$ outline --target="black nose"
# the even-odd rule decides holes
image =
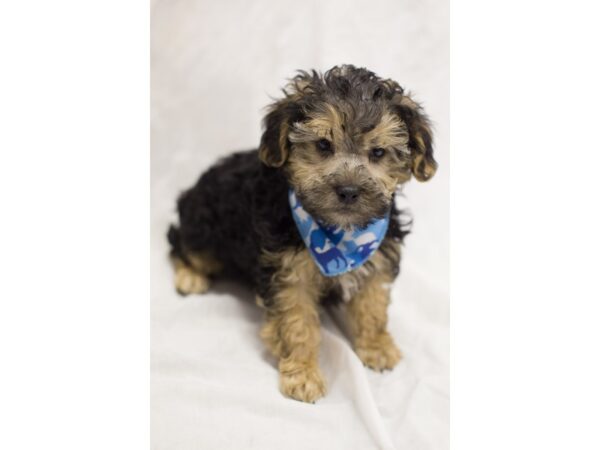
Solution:
[[[345,204],[351,204],[355,203],[358,199],[360,194],[360,190],[357,186],[349,185],[344,186],[339,186],[334,189],[340,201]]]

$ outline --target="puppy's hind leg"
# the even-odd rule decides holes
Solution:
[[[187,259],[191,262],[188,264],[178,257],[173,255],[172,259],[175,269],[175,286],[178,293],[182,295],[199,294],[206,292],[210,286],[210,276],[214,273],[210,269],[215,267],[216,262],[212,258],[195,255],[188,255]]]
[[[222,270],[222,265],[214,256],[207,252],[193,252],[186,250],[181,241],[179,230],[175,226],[170,226],[167,236],[168,240],[172,247],[171,254],[171,260],[174,266],[175,272],[175,286],[177,291],[182,295],[197,294],[206,292],[210,285],[210,277],[216,274]]]

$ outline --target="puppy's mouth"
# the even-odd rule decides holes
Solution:
[[[346,205],[335,202],[331,205],[326,200],[319,204],[308,201],[304,201],[300,199],[305,209],[316,221],[325,226],[337,226],[344,229],[359,228],[364,228],[373,222],[384,217],[390,211],[391,205],[391,201],[383,201],[361,204]]]
[[[384,217],[388,210],[371,213],[366,214],[354,211],[351,207],[344,206],[334,211],[332,211],[323,218],[323,220],[327,225],[338,226],[345,229],[355,228],[364,228],[373,222]]]

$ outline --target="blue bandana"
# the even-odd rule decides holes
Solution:
[[[383,218],[370,223],[365,229],[354,228],[350,230],[344,230],[339,227],[323,226],[313,219],[309,213],[304,210],[293,190],[289,190],[289,201],[293,217],[301,236],[307,247],[313,259],[323,275],[330,277],[343,274],[359,267],[366,262],[379,246],[383,239],[387,230],[389,221],[389,213]]]

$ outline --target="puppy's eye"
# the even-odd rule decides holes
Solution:
[[[383,157],[385,153],[385,149],[378,147],[377,148],[373,148],[370,153],[370,156],[375,159],[379,159]]]
[[[326,139],[319,139],[321,140],[317,141],[317,147],[320,151],[325,152],[331,152],[332,150],[330,141]]]

